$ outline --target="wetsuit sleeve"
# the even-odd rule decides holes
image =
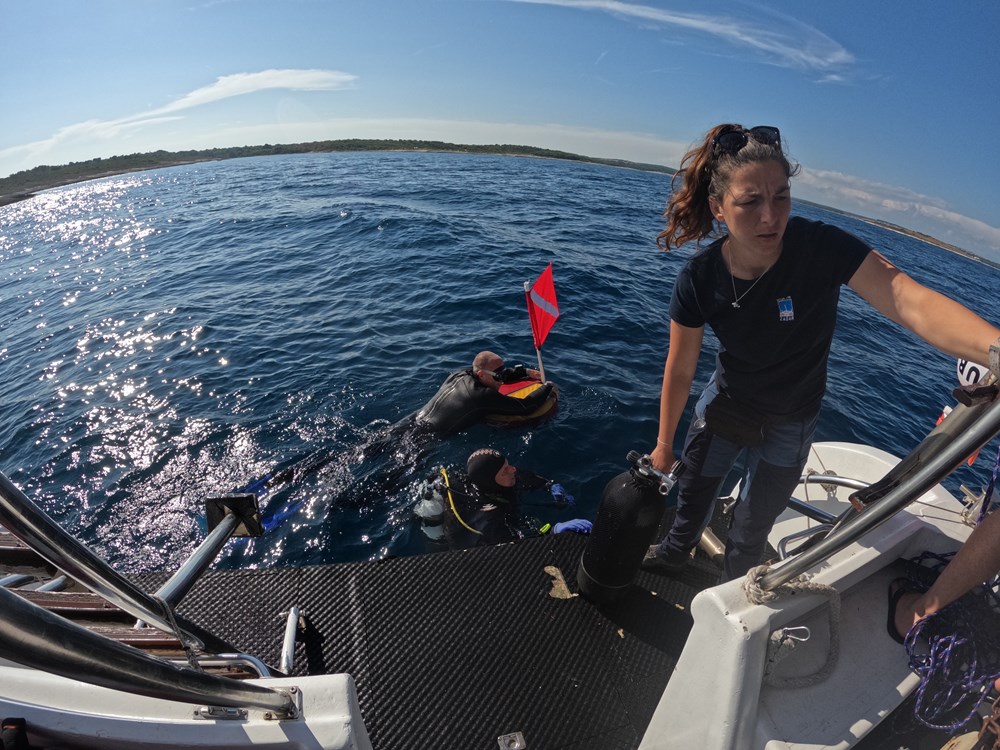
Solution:
[[[496,391],[479,384],[471,370],[451,373],[435,395],[415,416],[416,421],[440,434],[451,434],[462,430],[482,420],[492,414],[527,416],[537,410],[549,396],[552,390],[552,384],[544,385],[522,399],[503,395]]]
[[[533,490],[547,488],[553,481],[526,469],[518,468],[517,473],[517,487],[526,490]]]
[[[477,515],[477,528],[481,531],[480,544],[494,545],[509,542],[517,538],[517,534],[512,530],[508,521],[509,511],[503,507],[495,507],[490,510],[481,509]]]
[[[490,389],[484,389],[480,396],[480,404],[484,412],[492,414],[517,415],[528,415],[537,410],[548,398],[552,390],[552,384],[545,384],[524,398],[518,398],[504,395]]]
[[[429,402],[415,416],[417,422],[441,434],[450,434],[466,428],[481,419],[478,392],[489,390],[484,388],[476,388],[476,380],[471,370],[451,373]]]

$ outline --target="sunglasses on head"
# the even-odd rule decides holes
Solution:
[[[780,146],[780,133],[778,127],[768,126],[756,126],[749,129],[734,129],[716,135],[713,139],[713,145],[716,153],[736,153],[746,145],[751,137],[756,141],[764,145],[773,146]]]

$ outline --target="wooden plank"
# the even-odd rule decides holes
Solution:
[[[96,594],[88,592],[46,592],[14,589],[13,592],[33,603],[55,613],[71,619],[79,617],[94,617],[102,619],[118,618],[124,621],[134,621],[134,617],[123,610],[105,600]]]

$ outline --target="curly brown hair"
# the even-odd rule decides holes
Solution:
[[[692,241],[699,241],[716,233],[716,223],[709,204],[709,196],[720,200],[728,188],[734,171],[749,164],[774,160],[780,164],[789,178],[798,173],[799,165],[792,163],[785,154],[780,144],[769,145],[748,137],[746,145],[735,152],[716,153],[714,142],[715,136],[732,131],[747,131],[741,124],[728,123],[718,125],[709,130],[702,143],[687,152],[671,182],[672,191],[664,214],[667,219],[667,226],[657,237],[657,245],[666,251]]]

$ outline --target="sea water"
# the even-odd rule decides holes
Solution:
[[[659,395],[668,330],[667,308],[672,282],[690,250],[664,253],[654,245],[671,181],[667,175],[586,163],[499,156],[420,152],[287,155],[195,164],[113,177],[48,191],[0,210],[0,371],[4,392],[0,420],[0,468],[53,518],[123,571],[174,568],[204,537],[204,498],[229,493],[304,456],[318,457],[309,470],[262,499],[265,518],[286,518],[258,539],[230,542],[221,565],[266,566],[365,560],[440,550],[413,512],[424,481],[437,467],[460,468],[471,450],[492,445],[518,464],[561,482],[577,500],[576,508],[555,509],[541,496],[525,509],[542,522],[594,516],[604,484],[623,469],[629,450],[650,451],[655,444]],[[956,363],[883,318],[845,288],[817,439],[861,442],[904,456],[929,430],[957,384]],[[522,287],[552,261],[561,316],[541,350],[546,374],[560,386],[560,408],[552,422],[531,430],[475,427],[450,439],[423,441],[393,427],[428,400],[449,371],[467,367],[482,348],[537,367]],[[793,213],[838,224],[855,233],[918,279],[996,320],[1000,270],[915,239],[812,205],[796,204]],[[985,486],[996,450],[995,440],[973,468],[963,468],[947,481],[950,489]],[[710,336],[696,375],[700,385],[713,370],[714,344]]]

